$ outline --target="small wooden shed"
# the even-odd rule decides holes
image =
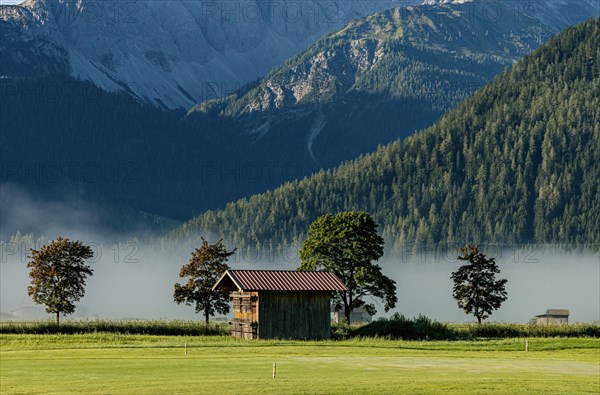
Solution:
[[[568,319],[571,312],[567,309],[547,309],[546,314],[540,315],[536,315],[534,318],[534,323],[542,325],[557,324],[568,324]]]
[[[234,317],[230,323],[233,336],[249,339],[263,338],[300,339],[325,339],[330,337],[330,302],[333,292],[347,291],[346,287],[336,275],[328,272],[265,270],[227,270],[212,288],[229,291],[233,307]]]

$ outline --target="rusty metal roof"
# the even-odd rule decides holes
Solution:
[[[227,289],[236,288],[240,291],[346,291],[347,287],[343,283],[335,274],[328,272],[306,271],[261,270],[227,270],[213,287],[213,289]]]

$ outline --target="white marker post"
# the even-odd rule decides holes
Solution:
[[[276,377],[276,362],[274,362],[273,365],[273,379],[277,378]]]
[[[526,352],[528,352],[528,340],[526,340],[525,349]]]

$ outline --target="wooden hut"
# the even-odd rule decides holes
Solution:
[[[212,288],[229,291],[233,307],[234,317],[230,323],[233,336],[250,339],[260,338],[303,339],[325,339],[330,337],[330,302],[333,292],[346,291],[346,287],[335,274],[327,272],[297,271],[245,270],[227,270]]]
[[[546,314],[541,315],[537,315],[532,319],[533,323],[541,325],[562,324],[568,324],[568,319],[571,312],[567,309],[547,309]]]

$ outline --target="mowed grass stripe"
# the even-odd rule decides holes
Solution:
[[[2,393],[141,393],[204,393],[209,394],[232,393],[331,393],[335,394],[386,393],[526,393],[531,391],[554,393],[597,393],[600,388],[600,342],[596,339],[538,339],[532,341],[549,348],[552,341],[563,345],[562,349],[530,352],[511,350],[493,351],[498,345],[493,341],[480,341],[476,346],[489,348],[482,351],[470,351],[468,342],[441,344],[437,342],[418,342],[419,348],[433,347],[429,350],[415,349],[413,342],[370,341],[371,347],[359,342],[275,342],[236,342],[229,339],[213,339],[215,347],[190,347],[185,357],[183,347],[176,348],[182,338],[163,338],[161,347],[73,349],[65,338],[47,340],[52,348],[64,344],[64,349],[19,349],[19,342],[28,345],[27,335],[19,339],[11,339],[9,351],[3,335],[0,363]],[[122,341],[138,344],[149,341],[143,337],[127,336]],[[278,362],[278,377],[274,380],[271,376],[272,361]],[[211,338],[196,339],[198,344],[211,345]],[[223,346],[224,340],[233,346]],[[515,345],[521,340],[513,339]]]

